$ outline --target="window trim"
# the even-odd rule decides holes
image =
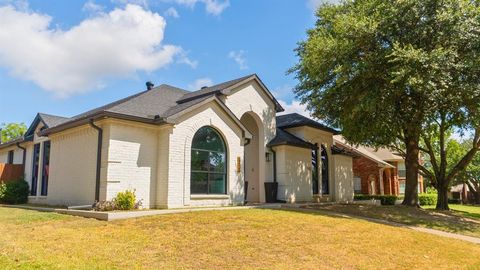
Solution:
[[[193,199],[205,197],[211,197],[228,196],[228,182],[229,174],[228,176],[229,166],[229,161],[228,163],[229,158],[227,141],[226,141],[221,132],[219,132],[216,128],[212,126],[207,125],[203,126],[197,130],[192,138],[190,156],[191,159],[190,164],[190,194]],[[225,163],[225,168],[223,172],[211,171],[201,171],[192,169],[192,161],[193,151],[220,153],[225,155],[224,161]],[[213,150],[204,149],[193,147],[193,143],[196,136],[200,130],[205,129],[203,128],[208,128],[214,131],[222,141],[225,152]],[[203,173],[207,174],[207,186],[206,193],[192,193],[192,177],[193,173]],[[210,193],[209,188],[210,176],[216,174],[224,176],[224,189],[223,193]]]

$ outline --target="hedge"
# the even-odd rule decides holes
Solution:
[[[429,205],[436,205],[437,203],[437,194],[419,194],[418,196],[419,200],[419,204],[422,206]]]
[[[354,200],[371,200],[375,199],[376,200],[380,200],[382,206],[383,205],[395,205],[396,200],[397,202],[398,197],[394,195],[369,195],[359,194],[354,196]]]
[[[27,203],[28,199],[29,191],[29,186],[27,182],[23,180],[16,180],[18,181],[13,181],[5,183],[0,183],[0,202],[10,204],[18,204]]]

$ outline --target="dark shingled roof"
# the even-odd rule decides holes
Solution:
[[[209,96],[216,94],[223,90],[228,88],[240,82],[255,76],[255,74],[251,74],[246,76],[236,79],[225,82],[215,85],[208,87],[192,92],[186,93],[183,97],[178,100],[178,103],[183,103],[200,97]]]
[[[42,113],[39,113],[39,115],[42,120],[47,127],[53,127],[63,123],[69,121],[69,118]]]
[[[359,155],[350,150],[336,145],[332,145],[331,150],[333,155],[337,154],[344,155],[352,157],[359,157]]]
[[[227,94],[231,87],[243,81],[255,79],[265,88],[268,94],[272,98],[277,110],[284,110],[260,80],[256,74],[246,76],[192,92],[164,84],[108,104],[69,118],[62,117],[45,114],[39,114],[34,121],[34,125],[38,124],[39,120],[43,121],[48,128],[42,131],[42,135],[46,135],[80,125],[87,123],[92,119],[96,119],[104,117],[111,117],[155,124],[167,122],[169,117],[187,109],[194,105],[199,103],[210,97],[214,96],[225,90],[222,94]],[[28,138],[33,135],[33,130],[29,130]]]
[[[267,146],[270,147],[284,145],[296,146],[297,147],[312,149],[316,149],[317,148],[315,145],[305,141],[288,132],[283,130],[277,127],[276,132],[276,136],[269,142]]]
[[[304,126],[307,126],[329,132],[334,134],[338,134],[340,133],[336,130],[320,123],[297,113],[293,113],[289,114],[283,115],[276,117],[276,121],[277,127],[284,129],[288,128]]]

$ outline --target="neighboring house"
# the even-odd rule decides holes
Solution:
[[[241,78],[191,92],[167,85],[154,86],[147,83],[148,90],[70,118],[38,114],[23,138],[15,142],[0,144],[0,156],[10,151],[15,151],[14,162],[22,161],[25,165],[25,178],[31,186],[30,202],[59,205],[86,205],[98,200],[111,200],[118,192],[133,188],[145,207],[151,208],[241,204],[245,202],[265,202],[265,183],[278,182],[278,200],[291,202],[310,201],[314,198],[333,201],[351,201],[353,197],[352,157],[349,152],[334,146],[333,136],[337,131],[297,114],[275,116],[284,110],[256,74]],[[22,149],[26,149],[24,160]]]
[[[403,195],[405,192],[405,163],[404,158],[398,155],[386,148],[382,148],[376,149],[362,146],[352,147],[345,142],[341,135],[335,136],[335,144],[350,150],[359,156],[353,160],[354,188],[355,194],[384,195]],[[419,173],[418,180],[418,192],[423,194],[424,190],[423,177]]]

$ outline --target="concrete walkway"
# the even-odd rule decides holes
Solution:
[[[282,208],[305,212],[314,212],[337,217],[348,218],[360,219],[376,223],[397,227],[410,229],[412,230],[435,235],[470,242],[476,244],[480,244],[480,238],[476,237],[468,236],[460,234],[447,232],[439,230],[409,225],[399,223],[380,219],[366,217],[348,214],[340,213],[332,211],[323,210],[310,208],[305,208],[305,205],[282,205],[281,209]]]

